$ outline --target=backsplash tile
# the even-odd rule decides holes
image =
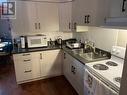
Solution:
[[[95,42],[96,47],[107,51],[110,51],[112,46],[117,44],[117,39],[118,31],[120,30],[116,29],[110,29],[102,28],[92,27],[88,29],[90,30],[89,31],[84,33],[74,33],[73,36],[80,40],[81,39],[83,41],[87,39],[91,41]]]

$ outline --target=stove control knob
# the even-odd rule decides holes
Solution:
[[[116,51],[116,49],[114,49],[113,48],[112,53],[115,53]]]
[[[117,49],[116,54],[119,54],[120,52],[120,50],[118,50]]]

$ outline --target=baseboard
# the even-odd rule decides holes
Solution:
[[[17,84],[21,84],[34,81],[45,79],[54,77],[64,75],[62,74],[58,74],[49,76],[40,77],[36,78],[27,80],[21,81],[17,81]]]

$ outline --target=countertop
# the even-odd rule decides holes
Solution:
[[[19,49],[15,47],[13,49],[12,54],[18,54],[23,53],[34,52],[41,51],[52,50],[61,49],[60,46],[51,46],[53,47],[49,46],[48,47],[38,48],[24,49],[21,48]]]
[[[90,61],[86,60],[82,57],[80,55],[76,54],[73,52],[68,48],[64,46],[65,47],[62,47],[63,50],[73,57],[79,61],[83,64],[90,63],[91,62],[95,62],[95,60],[94,61]],[[110,56],[106,57],[105,58],[100,60],[96,60],[97,61],[105,60],[111,58],[109,57]]]
[[[90,61],[86,60],[82,57],[80,55],[76,54],[73,52],[72,51],[71,49],[70,49],[65,46],[62,47],[62,48],[59,46],[54,46],[52,47],[50,46],[47,47],[39,48],[25,49],[19,49],[15,47],[12,52],[12,54],[18,54],[23,53],[36,52],[41,51],[52,50],[61,49],[66,52],[73,57],[79,61],[83,64],[90,63],[90,62],[94,62],[94,61]],[[105,58],[104,57],[104,61],[106,59],[109,59],[109,57]],[[100,61],[101,60],[97,60],[95,61]]]

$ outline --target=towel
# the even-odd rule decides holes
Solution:
[[[86,69],[85,68],[84,79],[84,95],[94,95],[95,90],[96,86],[96,82],[95,79],[91,73]]]
[[[98,79],[96,81],[96,86],[95,90],[94,95],[120,95],[118,93],[113,90],[105,84]]]
[[[100,80],[93,75],[86,69],[85,68],[84,79],[84,95],[120,95],[118,93],[113,90],[105,84]]]

